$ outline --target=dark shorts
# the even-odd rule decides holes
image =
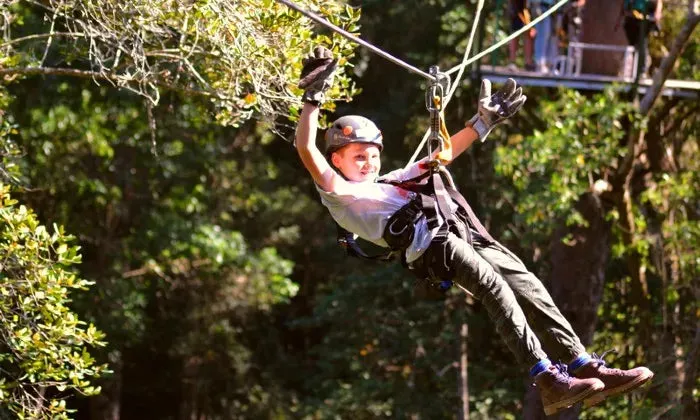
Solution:
[[[511,31],[516,31],[524,27],[524,24],[518,15],[514,15],[511,20]]]
[[[524,9],[525,11],[524,4],[516,6],[512,5],[509,10],[509,14],[511,19],[511,31],[516,31],[522,28],[524,24],[520,16],[524,16]]]
[[[656,28],[656,23],[649,20],[643,20],[628,16],[625,16],[623,25],[625,33],[628,40],[628,44],[632,46],[638,46],[639,42],[642,38],[648,38],[650,32]]]

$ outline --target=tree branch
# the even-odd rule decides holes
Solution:
[[[35,34],[13,39],[0,44],[0,49],[14,44],[35,39],[42,39],[54,37],[59,37],[80,38],[88,36],[82,32],[54,32],[50,33]]]
[[[682,419],[688,419],[697,418],[697,410],[694,402],[693,391],[698,379],[698,371],[700,356],[700,322],[697,323],[695,337],[687,355],[686,361],[685,376],[682,387],[682,395],[681,399],[683,408],[683,412]]]
[[[700,21],[700,14],[695,14],[690,8],[688,17],[684,25],[676,37],[669,53],[662,61],[659,67],[654,74],[653,83],[647,91],[640,103],[640,114],[647,115],[651,109],[659,95],[667,78],[671,72],[676,61],[682,52],[696,26]]]
[[[66,76],[108,81],[118,85],[127,83],[127,76],[114,73],[108,73],[76,69],[52,67],[14,67],[12,68],[0,68],[0,76],[9,75],[24,75],[28,76],[35,75],[47,75]],[[153,84],[163,88],[190,95],[209,97],[224,100],[232,100],[236,98],[225,95],[213,90],[210,91],[192,88],[175,86],[162,80],[152,80]]]

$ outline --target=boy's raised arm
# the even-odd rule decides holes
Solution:
[[[527,97],[522,94],[522,90],[513,79],[508,79],[503,87],[499,90],[492,94],[491,91],[491,82],[487,79],[483,79],[480,94],[477,114],[471,119],[467,123],[466,127],[451,137],[453,152],[453,160],[471,146],[475,140],[480,139],[483,143],[492,129],[497,125],[516,114],[525,102]]]
[[[311,175],[315,182],[325,191],[332,192],[335,186],[336,173],[331,167],[325,158],[323,154],[316,145],[316,135],[318,127],[318,119],[319,107],[308,102],[304,104],[297,130],[295,144],[299,155],[305,167]]]
[[[337,62],[332,56],[332,52],[323,47],[316,47],[312,55],[304,59],[299,85],[304,91],[302,99],[304,104],[297,129],[295,143],[298,153],[305,167],[319,187],[328,192],[334,192],[337,186],[342,180],[332,168],[316,145],[316,135],[318,128],[319,105],[324,101],[326,91],[331,87]]]

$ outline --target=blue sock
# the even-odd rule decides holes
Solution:
[[[551,364],[550,360],[548,359],[543,359],[539,361],[531,368],[530,372],[530,376],[534,377],[535,376],[540,373],[545,371]]]
[[[573,361],[568,365],[568,370],[572,372],[588,363],[592,360],[591,356],[587,353],[582,353]]]

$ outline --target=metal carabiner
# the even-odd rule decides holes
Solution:
[[[449,89],[450,80],[448,74],[440,73],[438,66],[431,66],[428,73],[434,78],[433,81],[426,91],[425,99],[426,103],[426,107],[430,114],[430,129],[427,141],[428,156],[432,156],[434,146],[438,151],[442,151],[444,146],[444,140],[440,132],[440,118],[444,105],[443,99],[445,91]]]
[[[425,100],[426,107],[428,111],[442,111],[444,93],[449,89],[450,82],[449,75],[439,72],[438,66],[431,66],[429,69],[429,73],[433,78],[432,82],[426,91]],[[435,105],[435,98],[438,98],[439,105]]]

